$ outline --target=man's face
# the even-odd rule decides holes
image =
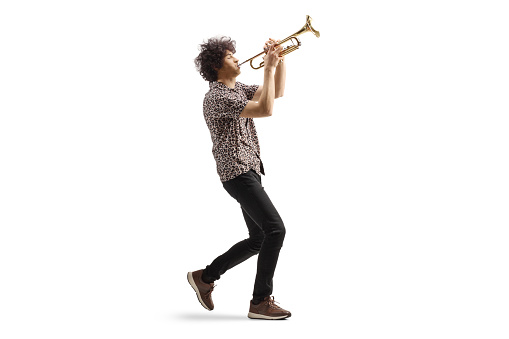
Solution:
[[[223,67],[217,72],[220,74],[224,76],[225,77],[235,77],[239,75],[241,73],[240,68],[238,65],[238,59],[234,57],[232,52],[227,50],[225,54],[225,56],[223,60]]]

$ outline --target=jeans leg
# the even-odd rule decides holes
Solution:
[[[260,300],[267,296],[271,295],[273,290],[273,278],[280,251],[282,247],[286,232],[284,224],[280,216],[263,187],[261,183],[261,178],[254,171],[250,171],[248,176],[241,177],[240,184],[240,188],[237,192],[237,200],[240,204],[247,215],[262,229],[264,236],[264,240],[260,249],[257,265],[257,272],[254,286],[253,299]]]
[[[220,279],[220,276],[230,269],[250,258],[252,256],[258,254],[262,245],[264,239],[264,235],[261,229],[247,214],[244,210],[242,210],[249,232],[249,238],[243,240],[234,245],[226,252],[218,257],[209,265],[205,269],[203,273],[205,280],[212,282]]]
[[[218,257],[209,265],[207,265],[203,273],[203,279],[208,282],[212,282],[220,279],[220,276],[230,269],[243,262],[252,256],[258,254],[262,245],[264,238],[264,233],[258,224],[252,220],[243,208],[241,208],[249,233],[249,237],[237,243],[229,249],[229,250]],[[225,185],[225,189],[236,199],[239,188],[239,183],[236,177]]]
[[[281,218],[261,184],[261,178],[252,170],[222,184],[230,195],[239,202],[249,231],[250,237],[236,244],[226,252],[214,260],[204,271],[204,277],[212,281],[218,280],[223,273],[254,255],[259,253],[256,276],[253,293],[253,299],[260,300],[272,294],[273,288],[273,277],[280,251],[282,247],[286,231],[284,224]]]

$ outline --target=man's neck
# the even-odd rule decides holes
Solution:
[[[228,87],[232,89],[235,88],[236,78],[234,77],[232,78],[226,78],[218,79],[217,81],[222,83]]]

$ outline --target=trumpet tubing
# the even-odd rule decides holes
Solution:
[[[298,31],[284,39],[279,42],[276,46],[278,46],[290,41],[293,45],[283,47],[283,50],[281,51],[280,56],[286,55],[298,49],[301,45],[301,41],[296,37],[307,32],[312,32],[317,38],[321,37],[319,31],[315,30],[311,25],[312,18],[308,14],[306,17],[306,24]],[[266,53],[265,49],[264,51],[258,54],[251,58],[244,61],[237,66],[239,66],[249,61],[252,68],[257,69],[264,67],[264,61],[261,62],[258,67],[253,66],[253,61],[261,55]]]

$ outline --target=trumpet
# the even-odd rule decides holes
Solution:
[[[277,43],[275,46],[281,45],[287,42],[291,42],[292,44],[288,46],[284,46],[282,52],[281,50],[280,56],[283,56],[292,52],[298,49],[301,45],[301,41],[296,37],[307,32],[312,32],[317,38],[321,37],[319,31],[315,30],[311,25],[312,18],[308,15],[306,15],[306,22],[304,26],[298,31]],[[253,64],[253,60],[264,54],[268,51],[264,49],[264,51],[249,59],[237,65],[239,66],[249,61],[252,68],[255,69],[261,69],[264,65],[264,61],[261,62],[257,68]]]

